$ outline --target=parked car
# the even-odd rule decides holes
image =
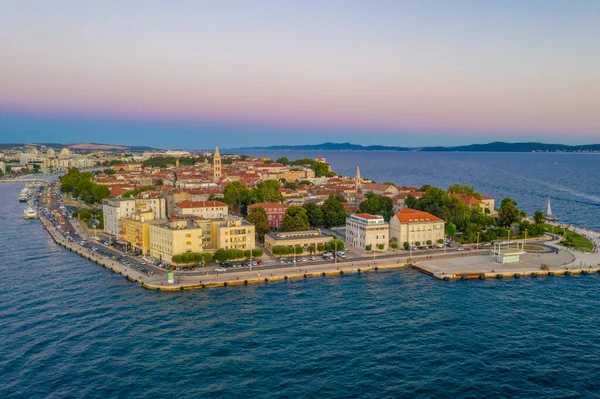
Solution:
[[[225,272],[228,270],[224,268],[215,268],[214,271],[219,272]]]

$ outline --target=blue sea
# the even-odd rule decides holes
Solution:
[[[410,269],[175,293],[150,292],[56,245],[36,221],[25,221],[17,198],[22,184],[0,184],[0,266],[3,278],[0,287],[0,398],[339,398],[415,398],[573,398],[600,397],[600,275],[442,282]],[[496,198],[511,196],[528,212],[544,207],[546,197],[551,194],[555,213],[564,220],[596,228],[600,227],[600,158],[594,155],[542,154],[362,153],[322,153],[339,173],[352,174],[359,163],[362,174],[378,181],[388,180],[407,185],[467,183]]]

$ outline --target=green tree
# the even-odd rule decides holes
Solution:
[[[300,255],[304,252],[303,247],[298,245],[299,246],[295,246],[294,251],[296,255]]]
[[[228,260],[227,254],[225,249],[219,249],[215,251],[213,255],[214,259],[219,262],[224,262]]]
[[[287,209],[286,210],[284,218],[281,221],[279,228],[279,230],[283,232],[298,231],[304,231],[309,229],[309,222],[306,210],[302,207],[296,206],[292,206]]]
[[[369,244],[367,246],[366,244],[365,250],[368,252],[372,251],[372,246],[373,245]]]
[[[163,186],[164,184],[164,183],[163,179],[157,179],[155,183],[155,186]]]
[[[445,234],[448,236],[454,236],[456,233],[457,232],[456,227],[452,222],[448,222],[445,226]]]
[[[252,257],[257,258],[258,258],[263,256],[263,250],[260,248],[256,248],[252,249]]]
[[[183,263],[182,256],[183,255],[174,255],[172,258],[172,262],[175,264],[179,264]]]
[[[383,251],[385,247],[385,245],[383,243],[379,243],[381,244],[378,244],[378,249],[381,251]]]
[[[418,247],[419,246],[421,246],[421,242],[419,241],[415,241],[415,245]]]
[[[533,218],[536,224],[543,224],[545,220],[545,216],[543,212],[539,210],[536,210],[534,214]]]
[[[498,218],[500,225],[505,227],[509,227],[516,223],[520,221],[522,216],[521,212],[517,207],[517,202],[509,198],[505,198],[502,202],[498,214]]]
[[[203,263],[208,263],[212,261],[213,259],[213,255],[210,253],[207,252],[202,255],[202,259]]]
[[[315,253],[316,251],[315,245],[309,245],[307,249],[308,249],[308,251],[311,255]]]
[[[329,242],[331,246],[334,250],[341,251],[343,251],[345,247],[344,241],[343,241],[339,239],[334,239]]]
[[[107,174],[105,175],[111,176],[115,174],[116,173],[115,170],[108,168],[106,169],[104,169],[103,173]]]
[[[408,250],[410,247],[410,245],[408,241],[405,241],[403,244],[403,248],[406,250]]]
[[[229,205],[229,209],[230,213],[238,215],[242,215],[246,213],[246,206],[250,203],[251,193],[249,189],[243,184],[239,182],[233,182],[224,187],[223,193],[223,201]]]
[[[330,227],[344,225],[346,221],[347,214],[341,200],[339,196],[331,194],[328,198],[324,203],[322,207],[322,211],[324,216],[324,223],[326,227]]]
[[[417,199],[413,196],[409,194],[405,199],[404,203],[405,207],[413,209],[416,209],[417,207]]]
[[[270,202],[283,202],[283,196],[278,192],[281,186],[279,182],[275,180],[266,180],[262,182],[257,184],[251,191],[250,197],[252,203]]]
[[[330,177],[335,176],[335,173],[331,172],[331,171],[328,165],[324,163],[315,161],[311,161],[311,167],[314,171],[316,177]]]
[[[285,188],[294,191],[298,189],[298,183],[294,182],[286,182],[285,184]]]
[[[429,247],[430,246],[432,245],[432,240],[427,240],[426,243]]]
[[[246,219],[246,220],[254,225],[257,236],[260,242],[264,242],[264,237],[266,233],[270,232],[270,227],[265,209],[262,207],[256,207],[252,208]]]
[[[310,226],[315,228],[321,226],[323,223],[323,212],[321,208],[314,203],[310,203],[310,202],[303,205],[307,213],[308,218]]]
[[[275,161],[278,163],[282,163],[280,164],[288,165],[290,162],[288,158],[284,156],[282,156]]]

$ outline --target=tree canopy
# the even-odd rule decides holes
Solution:
[[[387,223],[390,219],[394,214],[394,207],[392,199],[388,197],[374,194],[373,192],[369,192],[366,194],[366,198],[359,206],[358,211],[361,213],[365,213],[375,215],[382,215]]]
[[[76,168],[70,168],[66,174],[60,177],[60,190],[66,193],[70,193],[74,198],[78,198],[87,204],[92,204],[110,196],[110,190],[106,186],[97,184],[92,181],[94,175],[90,172],[81,172]]]
[[[345,209],[343,205],[343,198],[339,195],[330,194],[329,198],[325,201],[322,207],[324,225],[329,228],[330,227],[344,225],[346,221],[347,214]]]
[[[309,221],[306,209],[302,207],[296,206],[292,206],[287,209],[286,210],[284,218],[281,221],[279,228],[279,230],[284,232],[299,231],[304,231],[309,229]]]
[[[264,235],[270,231],[270,227],[265,209],[262,207],[258,207],[256,208],[252,208],[250,212],[246,218],[246,220],[254,225],[259,240],[264,242]]]

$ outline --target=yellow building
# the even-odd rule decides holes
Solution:
[[[188,252],[212,252],[218,249],[233,249],[250,250],[255,248],[255,226],[238,217],[228,215],[221,219],[206,219],[190,216],[175,219],[155,225],[150,225],[149,229],[150,237],[150,255],[158,259],[171,261],[172,256]]]
[[[152,211],[146,211],[144,212],[139,212],[131,217],[122,219],[120,224],[121,228],[120,239],[129,243],[132,249],[145,255],[149,253],[150,245],[150,226],[162,223],[164,223],[164,220],[154,220],[154,215]]]
[[[390,219],[390,236],[391,240],[397,242],[401,245],[406,242],[413,245],[435,245],[440,240],[444,240],[444,221],[441,219],[429,213],[409,208],[404,208]]]
[[[199,253],[203,252],[202,241],[202,228],[192,219],[184,219],[165,222],[155,225],[149,226],[150,240],[150,255],[161,260],[171,261],[172,257],[187,252],[195,252]]]
[[[255,226],[249,223],[242,218],[232,216],[228,216],[220,220],[214,220],[216,233],[213,244],[217,244],[213,249],[241,249],[243,250],[255,248]]]
[[[319,231],[315,230],[308,230],[310,231],[287,232],[282,232],[267,234],[265,236],[265,248],[267,251],[272,252],[274,246],[286,246],[291,249],[299,246],[303,248],[304,252],[309,252],[308,248],[313,245],[316,252],[323,252],[319,249],[326,243],[332,240],[331,237],[323,234]]]

